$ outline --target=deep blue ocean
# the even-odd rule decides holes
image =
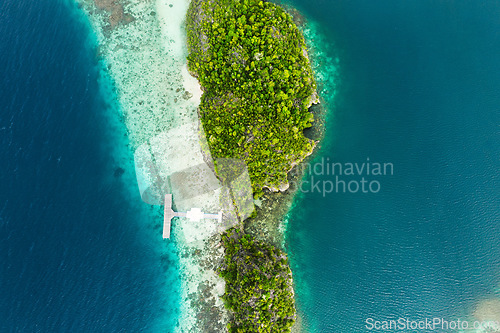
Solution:
[[[1,0],[0,5],[0,291],[0,332],[144,332],[171,331],[178,315],[175,310],[179,288],[172,245],[161,239],[161,224],[141,201],[133,181],[132,153],[127,146],[126,132],[114,115],[118,107],[98,59],[96,40],[82,12],[70,1],[41,0],[37,1]]]
[[[298,197],[289,218],[288,245],[298,292],[298,305],[310,332],[369,332],[365,319],[383,320],[404,317],[417,320],[438,317],[448,320],[465,319],[483,299],[499,299],[500,275],[500,1],[364,0],[296,0],[292,2],[309,17],[321,24],[339,61],[338,89],[323,146],[316,156],[316,163],[325,157],[340,163],[385,162],[394,164],[394,175],[367,177],[380,182],[381,188],[379,193],[341,193],[331,193],[323,197],[322,193],[305,193]],[[333,180],[331,176],[316,177],[323,181]],[[343,179],[359,181],[359,177],[351,176]]]
[[[481,301],[500,297],[500,1],[363,0],[293,0],[293,4],[318,23],[330,44],[331,57],[339,58],[336,94],[331,106],[325,139],[313,163],[325,158],[342,163],[385,162],[394,164],[393,175],[367,177],[380,182],[379,193],[300,193],[289,216],[287,244],[296,283],[298,306],[308,332],[368,332],[364,322],[369,317],[379,320],[407,317],[414,319],[441,317],[451,319],[469,316]],[[132,157],[110,83],[99,60],[96,41],[82,13],[68,0],[1,0],[0,5],[0,319],[0,332],[169,332],[176,323],[179,285],[173,244],[161,240],[160,222],[152,209],[142,204],[133,180]],[[332,176],[318,176],[320,181],[332,181]]]

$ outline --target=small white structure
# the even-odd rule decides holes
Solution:
[[[176,212],[172,210],[172,194],[165,194],[164,213],[164,219],[163,234],[163,238],[170,238],[171,219],[174,217],[185,217],[194,222],[198,222],[202,219],[217,219],[220,224],[222,221],[222,210],[217,214],[206,214],[199,208],[192,208],[187,212]]]
[[[186,217],[192,221],[197,222],[198,222],[204,217],[204,213],[202,212],[200,208],[193,208],[186,213]]]

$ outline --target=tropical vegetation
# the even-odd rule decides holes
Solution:
[[[303,130],[311,126],[314,117],[308,110],[311,104],[317,102],[316,88],[303,37],[290,16],[280,7],[269,2],[257,0],[191,0],[187,18],[188,46],[188,67],[191,73],[197,77],[204,91],[199,108],[199,114],[212,156],[216,158],[236,158],[244,160],[247,165],[255,198],[259,197],[265,187],[274,191],[286,188],[288,171],[313,151],[315,142],[305,137]],[[276,247],[257,240],[238,229],[232,229],[221,236],[226,255],[219,272],[226,282],[226,290],[223,298],[232,315],[232,319],[228,325],[229,332],[289,332],[296,318],[291,273],[285,253]]]
[[[226,281],[226,291],[223,298],[227,307],[232,310],[234,318],[228,326],[229,332],[267,332],[271,333],[282,332],[289,332],[295,320],[295,313],[291,274],[286,255],[280,250],[272,246],[259,241],[237,229],[231,229],[221,237],[226,253],[224,263],[219,273]]]
[[[216,157],[242,158],[247,164],[255,196],[259,196],[264,186],[275,191],[287,183],[287,172],[312,152],[315,142],[305,137],[302,131],[313,123],[313,115],[307,110],[316,99],[316,87],[302,35],[292,20],[291,16],[280,7],[268,2],[257,0],[191,0],[187,21],[189,55],[188,68],[198,79],[204,91],[199,109],[200,116],[212,155]]]

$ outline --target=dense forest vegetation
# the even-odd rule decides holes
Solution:
[[[254,193],[259,196],[264,186],[275,190],[287,184],[287,173],[293,165],[303,160],[313,150],[315,143],[304,136],[303,130],[312,124],[313,116],[307,109],[316,99],[316,87],[306,51],[303,37],[290,16],[282,8],[271,3],[255,0],[216,0],[208,1],[192,0],[187,18],[189,55],[188,68],[198,79],[204,91],[199,109],[200,115],[213,157],[239,158],[244,159],[248,167]]]
[[[284,189],[288,186],[287,173],[295,164],[299,163],[314,150],[315,142],[304,137],[303,130],[311,126],[314,119],[308,109],[311,104],[317,102],[316,88],[303,37],[290,16],[280,7],[268,2],[256,0],[192,0],[188,11],[187,22],[189,57],[188,66],[191,73],[197,77],[204,91],[199,108],[199,114],[213,158],[238,158],[244,160],[247,165],[255,198],[259,197],[265,187],[275,191]],[[292,277],[285,253],[273,246],[258,241],[234,228],[222,236],[222,242],[225,248],[225,261],[219,272],[226,281],[225,303],[234,316],[228,326],[229,332],[289,332],[296,316],[292,285]]]
[[[229,332],[289,332],[295,320],[295,313],[291,273],[286,256],[282,251],[264,243],[255,240],[249,235],[245,235],[237,229],[232,229],[221,237],[226,251],[225,261],[220,273],[226,280],[226,292],[223,298],[226,305],[234,312],[234,319],[229,325]]]

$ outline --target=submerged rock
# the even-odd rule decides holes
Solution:
[[[119,167],[115,169],[114,174],[115,177],[119,177],[123,175],[125,171],[123,168]]]

